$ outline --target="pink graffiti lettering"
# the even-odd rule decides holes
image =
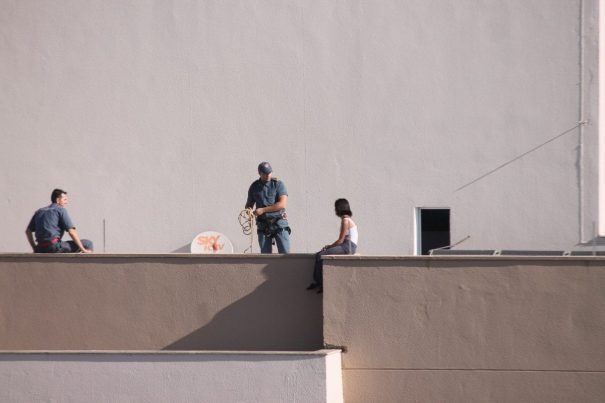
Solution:
[[[197,243],[202,246],[204,251],[212,251],[216,252],[224,249],[224,243],[219,244],[220,235],[217,236],[201,236],[197,238]]]

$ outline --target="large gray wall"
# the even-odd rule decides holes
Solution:
[[[47,203],[51,188],[60,187],[71,193],[70,212],[81,234],[96,241],[97,250],[111,252],[169,252],[184,249],[201,230],[219,230],[231,238],[239,252],[248,245],[236,220],[260,160],[269,160],[290,191],[289,211],[295,252],[313,251],[335,238],[338,224],[331,211],[334,198],[349,197],[360,229],[361,252],[376,254],[406,254],[414,252],[414,207],[451,207],[453,241],[471,234],[465,248],[571,248],[592,237],[597,208],[597,121],[597,0],[298,1],[66,1],[0,0],[0,181],[3,230],[0,235],[0,251],[29,251],[23,231],[34,210]]]

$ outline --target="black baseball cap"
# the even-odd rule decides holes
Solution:
[[[261,162],[258,166],[258,173],[261,174],[267,174],[272,173],[272,168],[270,164],[271,163],[264,161],[266,162]]]

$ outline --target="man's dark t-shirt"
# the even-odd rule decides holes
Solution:
[[[57,238],[61,239],[65,231],[75,228],[66,209],[61,207],[58,204],[54,203],[49,206],[38,209],[34,214],[28,226],[28,230],[35,232],[35,236],[38,243],[43,242],[47,242],[53,239]]]

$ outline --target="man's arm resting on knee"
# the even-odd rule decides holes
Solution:
[[[85,248],[82,243],[79,237],[75,228],[72,228],[67,231],[72,239],[80,249],[83,253],[92,253],[92,251]]]

